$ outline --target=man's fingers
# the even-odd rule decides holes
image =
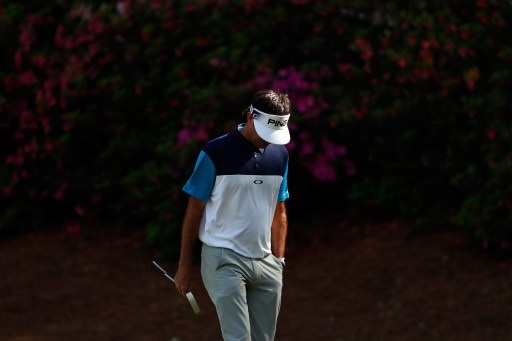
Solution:
[[[186,294],[189,290],[189,286],[182,285],[181,283],[176,283],[175,281],[177,291],[183,296],[187,295]]]
[[[191,273],[189,269],[185,267],[186,268],[178,268],[178,270],[175,275],[174,280],[174,282],[178,292],[183,296],[187,295],[186,294],[189,290],[191,285],[192,279]]]

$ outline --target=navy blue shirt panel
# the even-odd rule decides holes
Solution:
[[[251,142],[244,138],[238,129],[235,129],[227,134],[211,141],[204,146],[203,150],[211,159],[215,167],[216,175],[234,175],[238,174],[253,175],[275,175],[284,176],[288,160],[288,151],[284,146],[271,144],[267,146],[263,154]]]

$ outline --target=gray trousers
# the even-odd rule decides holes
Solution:
[[[274,340],[278,315],[280,310],[282,286],[283,266],[275,256],[271,255],[261,259],[253,259],[242,256],[229,249],[212,247],[203,244],[201,258],[201,273],[204,284],[212,301],[216,308],[224,340],[229,341],[239,340],[250,341],[261,341]]]

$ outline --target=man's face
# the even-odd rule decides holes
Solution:
[[[268,142],[264,140],[256,133],[257,139],[256,143],[255,143],[258,148],[266,148],[269,144]]]
[[[266,148],[269,144],[268,142],[263,139],[258,135],[254,126],[254,120],[251,115],[247,123],[250,127],[252,132],[253,132],[253,138],[252,142],[256,147],[261,148]]]

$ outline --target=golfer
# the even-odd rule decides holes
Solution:
[[[193,173],[183,188],[189,199],[183,223],[179,265],[175,278],[176,289],[183,295],[190,289],[193,248],[198,236],[202,243],[201,272],[203,282],[216,309],[224,340],[246,340],[261,341],[274,339],[280,307],[287,227],[286,200],[289,196],[287,187],[288,153],[283,145],[289,142],[290,136],[287,124],[290,114],[290,101],[286,94],[269,90],[260,90],[253,97],[251,105],[242,113],[246,121],[227,134],[208,142],[200,152]]]

